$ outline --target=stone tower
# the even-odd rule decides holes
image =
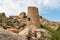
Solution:
[[[28,7],[28,18],[27,16],[28,20],[32,23],[33,26],[34,24],[35,28],[39,28],[40,24],[39,23],[39,15],[38,8],[34,7]]]

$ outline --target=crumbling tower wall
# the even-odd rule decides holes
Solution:
[[[33,26],[34,24],[35,28],[39,28],[40,24],[39,23],[39,15],[38,8],[34,7],[28,7],[28,19],[32,24]]]

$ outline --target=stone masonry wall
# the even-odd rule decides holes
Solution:
[[[28,20],[35,26],[37,27],[35,28],[39,28],[40,24],[39,23],[39,15],[38,8],[34,7],[28,7]]]

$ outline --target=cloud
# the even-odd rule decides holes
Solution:
[[[43,5],[50,8],[59,8],[60,6],[60,0],[45,0]]]
[[[6,14],[6,16],[14,15],[18,15],[19,13],[23,11],[27,12],[27,7],[30,6],[35,6],[39,8],[39,11],[45,11],[49,8],[60,8],[60,0],[0,0],[0,12],[5,12]]]

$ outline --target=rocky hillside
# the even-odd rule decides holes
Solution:
[[[43,18],[41,15],[40,17],[40,23],[44,25],[46,25],[51,28],[55,30],[57,30],[59,28],[60,24],[60,22],[48,21],[50,20]]]
[[[27,17],[25,12],[24,12],[20,13],[20,15],[16,16],[14,16],[6,17],[4,13],[0,13],[0,28],[7,30],[14,33],[19,33],[19,31],[22,31],[25,27],[26,29],[27,23],[26,24],[27,20]],[[59,28],[60,24],[60,23],[56,22],[53,22],[46,19],[41,16],[40,16],[39,20],[40,18],[40,24],[45,25],[46,25],[51,28],[55,30],[57,30]]]
[[[4,26],[2,25],[12,27],[19,28],[19,26],[24,25],[26,25],[26,22],[27,18],[26,13],[22,12],[23,13],[19,13],[21,14],[17,16],[10,16],[9,18],[5,16],[5,14],[4,13],[0,13],[0,17],[1,15],[0,20],[0,26]],[[47,26],[52,28],[56,30],[56,28],[57,30],[60,25],[60,23],[58,22],[53,22],[46,19],[41,16],[40,17],[40,24],[47,25]]]
[[[38,14],[38,9],[35,7],[29,7],[28,12],[29,12],[27,16],[25,12],[21,12],[20,15],[16,16],[12,16],[8,17],[5,16],[5,13],[0,13],[0,40],[47,40],[51,39],[54,40],[52,39],[56,40],[59,39],[60,40],[59,37],[60,37],[59,33],[60,35],[60,23],[58,22],[53,22],[46,19],[41,16],[38,15],[37,12]],[[54,39],[53,37],[54,35]],[[33,10],[34,10],[34,11],[33,12]],[[32,12],[31,13],[31,11],[32,11]],[[33,14],[32,15],[32,13],[33,13]],[[52,29],[53,29],[53,30],[52,31]],[[57,35],[58,35],[58,36],[57,37]]]

